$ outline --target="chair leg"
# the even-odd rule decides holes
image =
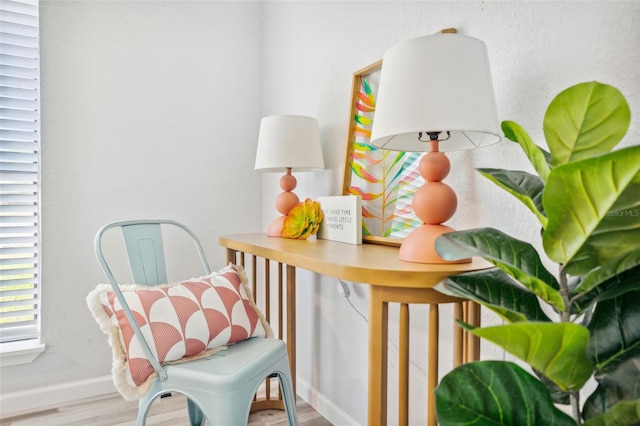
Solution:
[[[201,411],[211,426],[242,425],[246,425],[248,421],[253,393],[248,392],[247,389],[241,389],[237,391],[218,395],[214,399],[210,393],[203,392],[193,393],[194,399],[201,402]]]
[[[298,424],[296,405],[296,396],[293,390],[293,385],[288,363],[285,357],[285,359],[275,366],[281,370],[277,372],[282,393],[288,422],[289,426],[297,426]]]
[[[187,409],[189,418],[189,422],[190,426],[203,426],[205,421],[205,417],[203,412],[198,406],[198,405],[189,399],[187,399]]]
[[[136,420],[136,426],[144,426],[146,422],[146,418],[151,404],[155,398],[149,398],[148,395],[139,400],[138,414]]]
[[[144,426],[145,424],[146,416],[146,412],[144,412],[139,409],[138,412],[136,420],[136,426]]]

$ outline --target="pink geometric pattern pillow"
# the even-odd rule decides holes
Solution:
[[[273,332],[254,302],[242,267],[230,265],[222,270],[200,278],[195,278],[177,283],[155,286],[127,285],[119,287],[153,353],[161,364],[188,361],[208,356],[228,345],[253,337],[273,337]],[[101,329],[108,335],[113,354],[113,377],[119,392],[128,400],[138,399],[146,393],[157,374],[145,354],[110,285],[101,283],[87,296],[87,302]]]

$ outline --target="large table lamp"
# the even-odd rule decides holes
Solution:
[[[276,197],[276,208],[281,215],[272,222],[267,231],[267,235],[277,237],[281,236],[285,217],[291,209],[299,203],[299,197],[293,192],[298,182],[291,172],[322,170],[324,165],[317,120],[311,117],[298,115],[274,115],[262,118],[260,128],[255,165],[255,169],[265,172],[285,172],[280,181],[280,186],[283,191]]]
[[[383,59],[370,145],[389,150],[416,152],[426,152],[419,165],[420,172],[426,183],[414,193],[412,203],[414,211],[423,224],[411,232],[401,244],[399,258],[405,261],[421,263],[448,263],[436,253],[434,243],[437,236],[454,229],[442,224],[453,216],[457,207],[457,198],[454,191],[442,181],[450,171],[449,161],[443,152],[483,147],[497,143],[501,140],[497,111],[486,46],[481,40],[458,34],[436,34],[408,40],[395,45],[386,52]],[[469,258],[455,263],[469,262]]]

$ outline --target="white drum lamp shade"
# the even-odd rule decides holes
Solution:
[[[317,120],[312,117],[297,115],[275,115],[262,118],[261,123],[255,165],[255,169],[266,172],[281,172],[290,167],[294,171],[311,171],[324,169],[324,165],[319,133]]]
[[[429,137],[423,136],[424,143],[419,140],[419,132],[450,132],[450,139],[440,142],[439,151],[451,151],[488,146],[501,141],[501,135],[486,45],[478,39],[458,34],[436,34],[404,41],[391,48],[384,54],[370,145],[390,150],[413,152],[429,150]],[[444,133],[440,139],[447,138]]]

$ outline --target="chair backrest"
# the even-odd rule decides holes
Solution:
[[[95,249],[98,260],[105,274],[112,285],[117,283],[103,253],[102,242],[103,237],[107,231],[113,228],[121,228],[134,283],[150,286],[167,283],[167,272],[163,237],[161,227],[165,225],[178,228],[185,232],[192,240],[201,263],[205,274],[210,274],[211,271],[198,238],[188,227],[178,222],[170,220],[131,220],[111,223],[104,226],[98,231],[95,240]]]
[[[211,271],[198,238],[191,230],[181,223],[170,220],[131,220],[111,223],[104,226],[97,232],[94,243],[96,255],[101,266],[133,329],[141,344],[142,349],[162,381],[168,376],[151,350],[133,316],[119,288],[119,284],[105,258],[103,251],[103,237],[110,229],[121,228],[134,283],[149,286],[167,283],[167,273],[162,226],[169,226],[180,229],[186,233],[192,241],[199,256],[205,275],[210,275]]]

